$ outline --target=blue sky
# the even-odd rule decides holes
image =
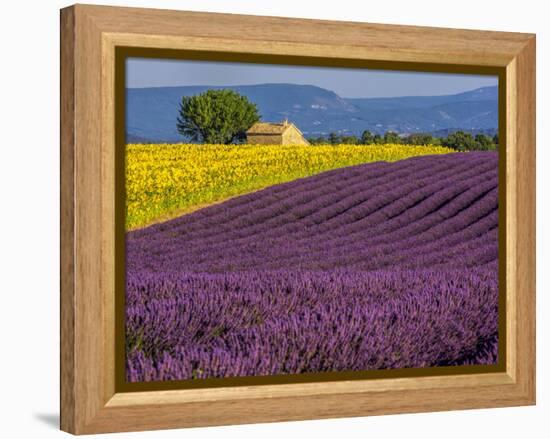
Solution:
[[[499,79],[495,76],[391,71],[360,69],[259,64],[199,61],[164,60],[152,59],[130,58],[127,62],[126,86],[131,88],[138,87],[184,86],[193,85],[244,85],[268,83],[286,83],[314,85],[334,91],[342,97],[380,97],[438,95],[453,94],[486,86],[497,85]]]

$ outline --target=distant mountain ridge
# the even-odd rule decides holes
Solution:
[[[126,129],[127,141],[173,142],[186,141],[176,130],[176,121],[181,97],[197,95],[209,89],[230,89],[244,95],[257,105],[263,121],[277,121],[287,118],[298,126],[306,137],[326,136],[331,132],[360,135],[365,129],[380,134],[390,130],[403,134],[419,132],[439,133],[460,130],[474,132],[496,133],[498,125],[498,86],[484,87],[458,94],[439,96],[414,96],[379,98],[343,98],[331,91],[317,86],[292,84],[261,84],[238,86],[194,86],[139,88],[128,88],[126,92]]]

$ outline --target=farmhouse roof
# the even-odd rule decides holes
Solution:
[[[279,123],[265,122],[256,122],[252,127],[247,130],[247,134],[257,135],[261,134],[265,135],[268,134],[272,134],[277,135],[282,134],[291,127],[294,127],[297,131],[301,133],[296,126],[292,122],[284,121]]]

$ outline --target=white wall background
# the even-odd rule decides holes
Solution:
[[[2,437],[58,437],[64,434],[58,431],[59,303],[58,299],[59,271],[58,197],[59,185],[59,9],[71,3],[58,0],[13,0],[3,2],[0,16],[1,50],[0,79],[0,288],[0,431]],[[544,2],[535,0],[509,1],[456,0],[447,2],[439,0],[398,0],[374,1],[340,0],[333,2],[286,0],[263,2],[256,0],[113,0],[106,2],[96,0],[102,4],[296,17],[526,32],[537,33],[538,59],[538,177],[538,248],[537,252],[538,272],[538,406],[530,407],[270,424],[122,434],[116,437],[171,438],[245,438],[311,437],[382,438],[405,437],[409,439],[484,437],[513,438],[521,437],[538,438],[545,437],[542,430],[550,415],[548,291],[550,284],[547,274],[550,240],[547,225],[549,210],[547,192],[550,188],[550,148],[547,127],[548,120],[549,34]]]

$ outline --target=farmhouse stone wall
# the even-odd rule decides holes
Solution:
[[[309,143],[302,135],[294,126],[290,126],[283,134],[282,144],[303,145],[309,145]]]
[[[286,120],[282,123],[256,122],[247,132],[247,143],[252,144],[256,144],[291,145],[309,145],[309,143],[295,125]]]
[[[252,144],[263,144],[267,145],[272,144],[283,144],[282,134],[248,134],[247,137],[247,143]]]

